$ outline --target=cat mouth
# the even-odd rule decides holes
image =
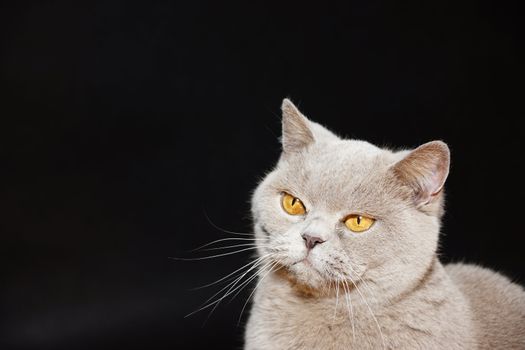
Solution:
[[[309,267],[315,270],[316,270],[315,266],[313,265],[308,256],[305,256],[305,257],[291,264],[291,266],[297,265],[300,264],[304,264],[304,265]]]
[[[305,257],[298,260],[292,263],[291,266],[296,265],[300,263],[304,263],[310,265],[311,265],[311,263],[308,258],[308,256],[305,256]]]
[[[305,273],[310,276],[314,275],[318,278],[320,278],[326,282],[332,284],[337,285],[339,284],[343,289],[342,285],[345,284],[346,288],[352,290],[356,285],[360,284],[360,279],[358,275],[355,279],[351,277],[349,278],[343,277],[335,272],[325,271],[321,268],[320,270],[313,262],[308,254],[302,258],[301,258],[290,264],[286,265],[282,265],[288,272],[295,276],[299,275],[303,275]]]
[[[343,280],[321,273],[313,264],[309,257],[306,256],[290,264],[280,264],[281,267],[276,271],[277,275],[289,281],[293,287],[303,294],[310,296],[330,296],[335,297],[338,290],[342,291],[345,290],[350,291],[354,289],[358,281],[353,282],[351,281]],[[327,289],[325,286],[331,286]]]
[[[288,266],[288,269],[293,270],[298,269],[307,269],[307,270],[316,274],[320,276],[318,277],[323,277],[323,275],[320,271],[314,264],[311,260],[308,254],[306,256],[294,262]]]
[[[305,258],[298,262],[299,263],[303,263],[307,266],[309,266],[313,268],[314,268],[314,267],[308,258],[307,256],[306,258]]]

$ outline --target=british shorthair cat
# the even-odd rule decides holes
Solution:
[[[443,206],[443,189],[449,170],[450,154],[447,145],[440,141],[432,141],[410,151],[394,151],[380,148],[363,141],[341,139],[322,126],[308,119],[286,98],[282,106],[282,154],[274,170],[267,175],[257,188],[252,199],[252,210],[260,273],[245,334],[245,350],[310,349],[326,350],[345,349],[525,349],[525,291],[521,286],[512,283],[505,277],[482,267],[462,264],[443,265],[438,259],[437,250]]]

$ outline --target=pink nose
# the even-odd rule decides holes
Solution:
[[[318,244],[325,242],[325,240],[323,240],[319,237],[315,236],[312,236],[306,233],[303,233],[302,236],[303,239],[307,248],[309,250],[313,248]]]

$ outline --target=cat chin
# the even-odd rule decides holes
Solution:
[[[317,289],[322,288],[328,284],[326,280],[308,260],[302,260],[298,262],[285,267],[282,270],[286,278],[293,283],[302,285],[309,288]]]

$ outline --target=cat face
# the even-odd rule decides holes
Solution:
[[[326,288],[329,284],[367,280],[384,289],[390,288],[392,283],[405,284],[427,267],[436,250],[441,212],[441,191],[448,172],[449,154],[447,146],[439,141],[426,144],[413,151],[392,152],[361,141],[341,139],[324,128],[306,118],[287,99],[283,103],[283,152],[275,170],[268,174],[255,191],[251,201],[259,252],[280,265],[290,279],[314,289]]]

